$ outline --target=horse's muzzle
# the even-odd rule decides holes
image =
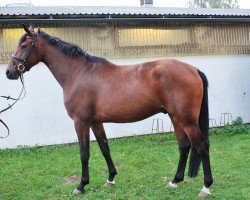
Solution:
[[[17,70],[13,69],[15,70],[11,70],[7,69],[6,72],[6,77],[9,79],[13,80],[17,80],[19,78],[19,74],[18,74]]]

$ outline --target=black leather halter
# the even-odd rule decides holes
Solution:
[[[16,66],[16,65],[14,66],[18,72],[23,73],[24,70],[28,68],[27,65],[27,60],[31,52],[35,46],[36,44],[36,39],[33,39],[32,37],[32,42],[30,47],[26,53],[23,58],[17,57],[16,55],[12,55],[12,60],[16,60],[22,63],[20,64]]]

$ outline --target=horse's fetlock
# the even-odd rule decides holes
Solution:
[[[205,181],[204,185],[208,188],[213,184],[213,178],[208,178],[210,179],[205,179],[205,180],[204,183]]]
[[[115,170],[113,171],[111,171],[110,174],[114,176],[117,175],[117,171]]]

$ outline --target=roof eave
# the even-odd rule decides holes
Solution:
[[[193,22],[241,22],[243,23],[250,22],[250,16],[238,16],[208,15],[121,15],[123,14],[118,15],[114,14],[82,15],[77,14],[75,15],[58,14],[54,15],[10,15],[0,16],[0,24],[13,24],[30,22],[33,23],[51,23],[74,22],[78,23],[91,22],[144,22],[142,21],[149,22],[188,22],[188,23]]]

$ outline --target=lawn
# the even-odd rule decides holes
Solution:
[[[110,140],[110,146],[113,160],[117,168],[116,186],[104,189],[103,185],[108,177],[107,167],[96,142],[91,142],[90,173],[90,183],[86,188],[85,194],[78,196],[73,195],[72,192],[79,180],[80,170],[80,162],[77,144],[52,146],[36,148],[20,148],[13,150],[0,150],[0,200],[15,199],[20,200],[59,199],[57,200],[69,199],[179,199],[195,199],[203,184],[203,176],[201,170],[197,178],[193,179],[186,177],[184,182],[180,184],[177,189],[169,190],[164,187],[173,177],[177,168],[178,158],[178,152],[177,143],[173,134],[158,134],[154,135],[140,136]],[[211,188],[212,196],[208,199],[250,199],[250,131],[246,134],[230,134],[220,129],[219,133],[214,133],[210,135],[211,152],[211,161],[214,178],[214,183]]]

